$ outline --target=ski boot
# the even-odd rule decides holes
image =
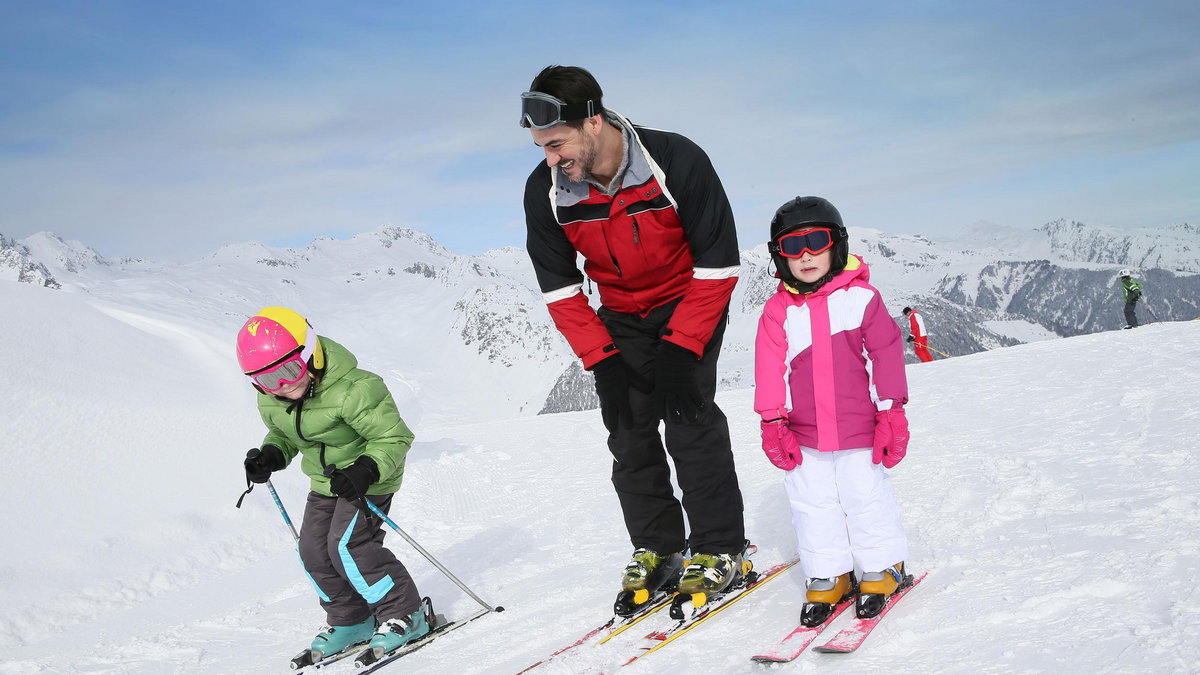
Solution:
[[[624,569],[622,579],[622,590],[618,595],[614,604],[614,611],[617,616],[625,617],[633,615],[649,604],[652,599],[674,591],[678,585],[680,573],[683,565],[681,553],[672,553],[664,556],[645,548],[638,548],[633,554],[630,561]]]
[[[853,572],[848,572],[833,578],[813,578],[808,581],[806,595],[806,601],[803,607],[801,617],[801,624],[810,627],[814,627],[826,622],[836,606],[854,597],[858,592],[858,585]]]
[[[426,611],[426,607],[423,603],[420,608],[407,616],[389,619],[381,623],[370,640],[367,652],[373,657],[372,662],[395,650],[428,634],[431,629],[430,621]]]
[[[893,594],[911,585],[913,581],[912,576],[906,573],[904,561],[878,572],[864,573],[859,589],[859,596],[855,614],[860,618],[872,618],[879,614]]]
[[[368,642],[372,637],[376,627],[376,621],[373,616],[360,623],[347,626],[327,626],[314,638],[309,648],[298,655],[290,662],[293,670],[316,664],[327,658]]]
[[[704,611],[709,601],[754,579],[757,575],[752,571],[753,565],[747,558],[747,550],[737,553],[708,554],[704,553],[696,554],[689,560],[679,584],[679,588],[670,610],[671,617],[683,621],[688,615],[694,616]],[[684,606],[690,603],[690,609]]]

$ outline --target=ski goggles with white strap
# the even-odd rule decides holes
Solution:
[[[547,129],[568,121],[589,118],[603,111],[600,99],[591,100],[581,103],[566,103],[553,96],[539,92],[530,91],[521,94],[521,112],[520,125],[524,128],[531,128],[539,130]]]
[[[302,379],[308,371],[308,361],[298,349],[280,362],[262,370],[247,375],[254,384],[268,392],[275,392]]]
[[[831,248],[834,242],[831,228],[821,227],[802,230],[785,234],[770,242],[768,246],[769,252],[787,258],[801,258],[806,252],[811,255],[817,255]]]

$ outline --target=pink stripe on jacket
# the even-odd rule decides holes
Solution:
[[[781,283],[778,292],[766,302],[759,322],[755,358],[755,409],[765,420],[787,415],[790,428],[802,445],[825,451],[873,446],[875,411],[906,403],[908,398],[901,330],[889,314],[878,291],[869,284],[869,267],[856,256],[850,255],[846,268],[814,293],[800,294]]]

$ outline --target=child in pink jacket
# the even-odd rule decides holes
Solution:
[[[901,333],[869,279],[868,266],[848,251],[847,233],[838,210],[825,198],[800,196],[779,208],[772,221],[769,247],[781,282],[778,291],[767,301],[758,327],[755,358],[755,409],[761,416],[763,450],[773,465],[787,472],[784,480],[798,539],[801,566],[808,580],[802,623],[815,626],[825,621],[836,605],[859,593],[857,612],[862,617],[877,616],[891,595],[912,583],[903,563],[909,552],[897,501],[883,467],[892,468],[905,457],[909,428],[903,407],[908,398]]]

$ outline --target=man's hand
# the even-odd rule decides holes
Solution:
[[[595,379],[595,387],[600,403],[603,423],[610,433],[616,433],[622,421],[629,422],[632,417],[629,395],[630,386],[644,391],[645,385],[619,353],[618,353],[595,364],[591,370]]]
[[[699,423],[707,414],[707,405],[699,387],[697,373],[699,361],[693,352],[670,342],[663,340],[660,345],[655,362],[655,386],[654,393],[665,420],[675,423]]]

